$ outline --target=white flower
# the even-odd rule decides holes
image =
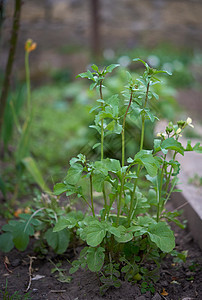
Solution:
[[[157,133],[157,137],[161,137],[161,133]]]
[[[178,128],[176,132],[176,134],[180,137],[182,137],[182,135],[180,134],[182,130],[181,128]]]
[[[193,128],[194,128],[194,125],[192,124],[192,120],[189,116],[186,121],[187,125],[188,125]]]

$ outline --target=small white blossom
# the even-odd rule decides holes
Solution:
[[[178,128],[176,132],[176,134],[178,134],[182,131],[181,128]]]
[[[192,124],[192,120],[189,116],[186,121],[187,125],[188,125],[193,128],[194,128],[194,125]]]

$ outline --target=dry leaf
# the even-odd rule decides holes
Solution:
[[[167,296],[168,295],[168,291],[167,293],[166,291],[163,287],[163,292],[160,294],[163,296]]]
[[[10,264],[10,262],[7,256],[5,256],[4,259],[4,263],[9,264]]]
[[[14,212],[14,216],[16,217],[20,217],[19,216],[23,211],[23,209],[19,208]]]
[[[24,210],[24,211],[26,214],[30,214],[31,213],[31,209],[28,207],[27,206]]]
[[[32,280],[32,281],[35,280],[39,280],[45,277],[44,275],[37,275],[33,277]]]

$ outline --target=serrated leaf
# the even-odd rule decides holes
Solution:
[[[88,268],[93,272],[99,272],[101,269],[104,263],[105,254],[104,253],[105,249],[103,247],[93,248],[90,247],[88,250],[87,255],[87,260]]]
[[[9,232],[5,233],[4,233],[0,235],[0,249],[1,251],[7,253],[5,252],[9,252],[13,249],[14,245],[13,240],[13,235]]]
[[[169,253],[168,252],[172,251],[175,246],[175,238],[173,232],[168,226],[165,222],[159,222],[156,224],[151,224],[148,228],[148,233],[151,240],[153,242],[159,247],[161,251],[165,252]]]

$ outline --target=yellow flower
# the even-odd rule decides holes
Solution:
[[[189,116],[186,121],[187,125],[188,125],[193,128],[194,128],[194,125],[192,124],[192,120]]]
[[[25,44],[25,51],[29,53],[30,52],[36,49],[37,45],[32,39],[28,39]]]

